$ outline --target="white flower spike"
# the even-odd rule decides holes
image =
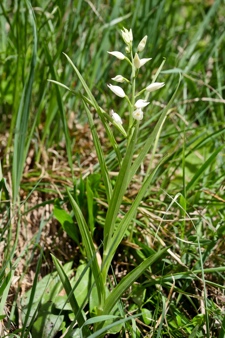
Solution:
[[[125,55],[123,53],[116,51],[112,51],[114,52],[107,52],[110,54],[121,60],[124,60],[125,59]]]
[[[146,35],[140,42],[138,45],[137,50],[138,52],[142,52],[144,50],[147,40],[148,36]]]
[[[136,52],[134,59],[134,65],[136,69],[139,69],[140,68],[146,63],[153,58],[146,58],[140,59],[137,53]]]
[[[137,101],[134,106],[136,107],[134,108],[143,108],[147,106],[150,102],[148,102],[145,100],[144,100],[141,99]]]
[[[155,82],[146,87],[146,91],[151,92],[152,92],[161,88],[166,84],[163,82]]]
[[[123,123],[123,122],[120,116],[112,110],[110,112],[111,116],[116,123],[122,125]]]
[[[107,85],[112,92],[118,96],[122,98],[124,98],[126,95],[124,91],[121,87],[117,86],[115,86],[110,84],[108,85]]]
[[[141,108],[140,108],[136,110],[132,113],[132,115],[134,119],[139,121],[143,119],[143,112]]]

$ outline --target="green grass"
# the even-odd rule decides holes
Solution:
[[[1,37],[0,42],[0,143],[1,168],[0,173],[0,237],[1,241],[0,302],[1,337],[83,337],[117,336],[122,337],[225,337],[224,304],[225,163],[224,156],[225,125],[224,102],[225,37],[223,20],[225,13],[224,1],[104,1],[18,1],[10,2],[3,0],[0,4]],[[140,57],[153,57],[140,71],[136,80],[136,87],[141,89],[150,84],[164,60],[164,65],[156,81],[165,82],[165,87],[148,95],[151,104],[144,109],[145,114],[133,149],[127,150],[124,134],[109,124],[108,112],[112,109],[126,121],[128,109],[126,101],[115,96],[106,86],[117,73],[129,77],[129,65],[109,55],[107,51],[125,51],[120,31],[123,27],[132,28],[135,47],[144,36],[148,35],[147,45]],[[47,81],[50,79],[65,85],[70,91]],[[130,175],[120,162],[125,155]],[[103,258],[103,279],[98,263]],[[129,151],[137,156],[130,162]],[[122,171],[117,182],[116,178],[121,166]]]

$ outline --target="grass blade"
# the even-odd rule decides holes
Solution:
[[[215,150],[211,156],[208,159],[195,174],[191,180],[186,186],[186,191],[190,190],[197,182],[200,177],[204,174],[205,170],[209,167],[212,162],[216,157],[220,151],[224,148],[224,145],[222,145],[222,146]]]
[[[79,207],[74,199],[70,193],[68,189],[67,190],[68,196],[76,218],[81,235],[84,247],[85,247],[87,255],[88,260],[92,261],[91,268],[93,273],[97,288],[99,300],[100,305],[103,297],[104,298],[105,287],[104,286],[101,275],[99,266],[97,261],[96,254],[94,246],[88,227],[81,211]]]
[[[67,295],[69,301],[75,315],[76,316],[77,314],[77,321],[80,328],[81,328],[85,321],[85,319],[81,311],[75,297],[69,280],[66,274],[66,273],[61,265],[58,261],[56,257],[52,254],[51,254],[53,261],[60,278]]]
[[[103,313],[108,315],[116,303],[120,298],[125,291],[131,286],[133,282],[137,280],[141,274],[143,274],[146,269],[152,264],[160,258],[167,250],[167,248],[166,248],[159,251],[145,260],[132,271],[123,278],[119,284],[115,287],[107,298],[104,305],[102,312]]]
[[[108,201],[111,199],[112,193],[112,189],[111,182],[109,176],[108,169],[107,169],[101,145],[99,139],[94,122],[92,116],[92,115],[84,101],[84,106],[86,111],[89,122],[90,127],[96,151],[101,169],[101,171],[105,187]]]
[[[34,80],[34,75],[36,63],[37,53],[37,34],[35,20],[31,5],[29,1],[26,1],[27,8],[28,8],[32,26],[33,30],[33,40],[34,38],[32,56],[30,68],[30,72],[26,83],[24,87],[17,115],[16,122],[16,130],[14,138],[14,152],[12,169],[13,191],[13,201],[16,202],[25,161],[26,155],[25,149],[28,149],[25,147],[26,141],[26,137],[28,129],[29,113],[30,104],[31,100],[32,88]]]

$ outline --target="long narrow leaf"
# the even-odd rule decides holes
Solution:
[[[164,108],[162,113],[152,133],[146,142],[144,146],[136,159],[133,164],[129,171],[129,176],[130,176],[129,180],[131,180],[140,166],[140,165],[143,161],[145,157],[149,151],[161,127],[162,124],[164,123],[166,115],[168,114],[168,110],[171,106],[177,93],[180,84],[181,78],[180,76],[179,81],[177,87],[174,93],[167,106]]]
[[[30,16],[33,30],[33,40],[34,38],[32,56],[29,76],[25,85],[23,91],[17,116],[16,123],[16,130],[14,140],[14,150],[12,171],[13,189],[13,201],[16,201],[22,176],[25,160],[27,155],[25,151],[28,147],[26,147],[26,137],[28,128],[28,124],[30,111],[29,111],[31,99],[32,89],[33,84],[34,80],[34,75],[36,63],[37,53],[37,34],[35,21],[34,16],[30,2],[26,1]]]
[[[121,281],[113,290],[107,298],[104,305],[102,312],[102,313],[107,314],[109,314],[112,309],[117,302],[125,291],[131,286],[133,282],[137,280],[141,274],[143,274],[146,269],[152,264],[160,258],[167,250],[167,248],[166,248],[159,251],[145,260],[126,276]]]
[[[83,244],[86,250],[88,260],[92,261],[91,268],[93,273],[97,288],[99,300],[100,304],[101,303],[105,288],[102,279],[102,277],[99,266],[97,261],[96,254],[94,246],[88,227],[81,211],[79,207],[74,199],[70,193],[68,189],[67,190],[68,196],[74,212],[78,225],[81,235]]]
[[[90,127],[96,152],[98,157],[99,162],[101,169],[101,171],[105,187],[106,188],[107,200],[110,201],[112,194],[112,189],[111,182],[109,176],[108,169],[107,169],[105,161],[104,156],[97,132],[94,123],[92,116],[85,102],[83,101],[84,102],[84,106],[86,111],[89,122]]]
[[[69,163],[72,175],[74,178],[74,173],[73,166],[71,141],[70,138],[69,133],[66,116],[65,111],[63,105],[62,98],[58,86],[55,86],[56,90],[56,97],[59,109],[59,111],[63,127],[64,136],[65,136],[66,145],[66,149]],[[47,47],[45,47],[45,51],[47,58],[50,71],[53,78],[53,80],[51,82],[58,84],[56,80],[56,75],[55,70],[53,66],[53,63],[52,58]]]
[[[85,322],[85,319],[81,311],[74,295],[72,287],[66,273],[61,265],[58,261],[56,257],[52,254],[51,254],[53,261],[60,278],[67,295],[69,301],[75,315],[76,317],[77,315],[77,321],[80,329]]]
[[[112,238],[111,239],[108,247],[109,247],[108,251],[106,252],[104,256],[105,258],[103,262],[103,270],[104,268],[107,274],[107,272],[113,258],[115,252],[117,248],[122,240],[129,225],[137,210],[137,209],[141,202],[151,182],[159,168],[161,167],[163,163],[167,161],[168,156],[164,157],[157,166],[148,177],[143,184],[138,194],[132,204],[129,210],[118,225],[116,230]]]
[[[122,166],[117,177],[116,183],[114,188],[112,197],[106,217],[104,229],[104,254],[108,255],[107,254],[108,250],[108,243],[111,239],[112,235],[114,231],[116,220],[122,200],[128,185],[130,181],[129,178],[129,169],[131,165],[134,151],[135,147],[137,134],[138,130],[138,126],[135,126],[133,130],[133,134],[129,145],[127,149],[126,154],[123,160]]]
[[[108,137],[110,141],[112,146],[114,149],[119,161],[119,164],[121,161],[121,157],[118,146],[111,129],[110,128],[107,121],[106,120],[101,108],[99,106],[91,92],[83,77],[82,76],[79,71],[73,63],[69,56],[64,53],[64,54],[76,73],[84,88],[87,94],[89,99],[90,99],[91,103],[97,112],[106,131]]]

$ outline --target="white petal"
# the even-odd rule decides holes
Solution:
[[[143,51],[145,47],[147,40],[148,36],[146,35],[140,42],[138,45],[137,50],[139,52]]]
[[[112,92],[118,96],[122,98],[124,98],[126,95],[124,91],[121,87],[117,86],[115,86],[110,84],[108,85],[107,85]]]
[[[153,58],[142,58],[144,59],[140,59],[140,65],[141,63],[140,67],[141,67],[150,60]]]
[[[143,119],[143,112],[140,108],[136,110],[135,110],[132,115],[134,119],[139,121]]]
[[[107,52],[110,54],[121,60],[125,59],[125,55],[123,53],[116,51],[112,51],[114,52]]]
[[[117,123],[122,125],[123,122],[120,116],[112,110],[111,113],[111,115],[114,121]]]
[[[146,91],[151,92],[159,89],[163,87],[165,84],[164,82],[160,83],[162,82],[155,82],[146,87]]]
[[[147,106],[150,102],[148,102],[145,100],[139,99],[141,100],[138,100],[135,104],[135,108],[143,108]]]

